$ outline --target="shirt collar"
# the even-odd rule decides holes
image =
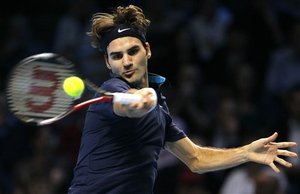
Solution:
[[[149,73],[148,76],[149,83],[150,87],[155,88],[153,89],[157,89],[159,88],[165,83],[166,79],[166,78],[160,75],[152,73]]]
[[[155,88],[153,89],[158,89],[165,83],[166,79],[166,78],[160,75],[152,73],[148,73],[148,79],[150,87]],[[123,80],[119,75],[112,73],[111,72],[111,77],[114,78],[119,78]],[[125,81],[127,82],[126,79]]]

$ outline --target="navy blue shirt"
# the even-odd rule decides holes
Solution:
[[[91,105],[87,112],[84,129],[83,129],[78,159],[74,172],[74,177],[69,190],[69,194],[87,194],[91,193],[96,194],[152,194],[155,180],[157,173],[157,162],[159,154],[166,141],[173,142],[185,137],[184,132],[177,128],[169,114],[165,99],[159,91],[159,87],[163,82],[165,78],[153,74],[148,76],[152,87],[157,90],[158,98],[158,105],[151,112],[140,118],[133,118],[121,117],[114,114],[111,102],[99,103]],[[113,77],[102,84],[102,88],[108,91],[115,92],[125,92],[132,87],[124,80],[117,77]]]

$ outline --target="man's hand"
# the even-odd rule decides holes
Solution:
[[[262,138],[255,141],[248,145],[246,146],[248,147],[247,152],[247,157],[249,161],[251,161],[259,163],[269,165],[276,173],[280,172],[279,168],[276,166],[274,162],[276,162],[286,167],[292,167],[292,164],[281,158],[280,156],[293,157],[297,157],[297,154],[293,152],[289,151],[283,148],[287,148],[297,146],[297,143],[293,142],[274,142],[279,134],[276,131],[274,134],[266,138]]]
[[[147,111],[145,112],[149,112],[154,109],[157,104],[157,95],[154,89],[150,88],[142,88],[144,89],[137,90],[133,93],[136,94],[141,95],[142,98],[140,102],[131,104],[130,108],[136,109],[139,110],[143,109]]]
[[[154,89],[152,88],[143,88],[139,90],[133,89],[131,89],[126,92],[129,94],[138,95],[142,98],[141,99],[140,101],[136,101],[128,104],[114,103],[114,111],[117,115],[125,117],[135,118],[144,116],[155,108],[157,104],[157,95]]]

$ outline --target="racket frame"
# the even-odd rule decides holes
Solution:
[[[56,113],[52,113],[45,112],[41,113],[37,112],[31,112],[24,107],[17,106],[25,103],[18,98],[25,95],[28,99],[28,93],[23,92],[22,87],[26,87],[26,83],[24,86],[15,86],[26,81],[22,80],[27,78],[23,73],[27,73],[28,76],[33,76],[33,72],[32,72],[35,67],[40,65],[44,68],[49,69],[56,73],[62,73],[58,75],[61,81],[69,76],[77,76],[79,77],[74,64],[72,62],[60,55],[55,53],[42,53],[30,56],[20,61],[13,69],[10,76],[8,81],[6,94],[9,104],[9,108],[14,115],[22,121],[26,123],[31,123],[39,126],[51,124],[84,107],[86,107],[94,103],[106,102],[110,101],[119,103],[124,104],[128,104],[134,102],[139,102],[141,99],[141,95],[137,94],[119,93],[112,93],[102,89],[88,79],[83,79],[86,86],[95,92],[99,93],[102,96],[93,98],[74,105],[75,101],[81,98],[81,96],[76,98],[68,98],[66,94],[63,91],[62,87],[55,88],[56,92],[60,93],[60,95],[64,94],[66,99],[70,99],[68,101],[69,105],[62,105],[69,109],[60,113],[55,116]],[[57,69],[61,64],[62,68],[56,71],[52,69],[54,65]],[[23,67],[22,69],[23,65],[32,65],[27,69]],[[33,83],[37,83],[29,79],[28,77],[28,82]],[[35,66],[34,62],[41,63],[41,64]],[[63,71],[68,71],[73,72],[70,74],[66,73]],[[41,97],[47,97],[46,95]],[[17,103],[16,101],[21,101]],[[34,79],[33,77],[30,79]],[[61,109],[65,109],[64,107]]]

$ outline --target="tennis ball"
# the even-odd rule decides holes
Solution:
[[[85,86],[83,80],[78,77],[74,76],[73,76],[66,78],[63,83],[63,88],[66,94],[72,97],[79,97],[83,93]]]

